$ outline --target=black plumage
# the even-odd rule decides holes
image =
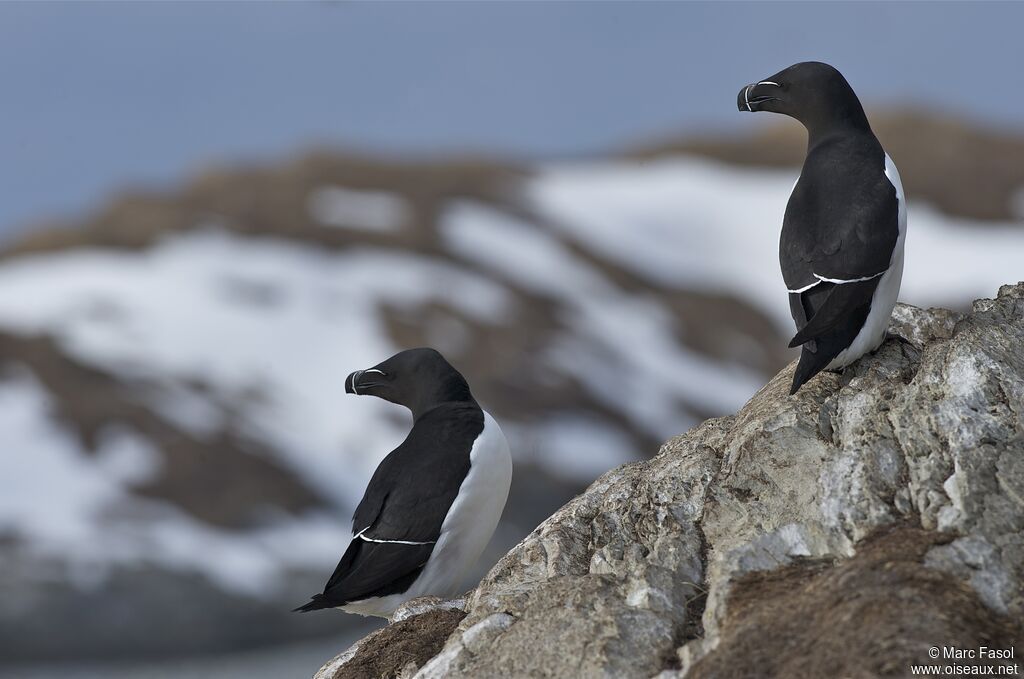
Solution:
[[[321,594],[315,594],[310,602],[294,610],[306,611],[343,606],[351,602],[405,592],[418,577],[431,556],[445,520],[470,469],[470,451],[484,428],[484,413],[474,399],[464,378],[431,348],[404,351],[373,368],[351,374],[346,381],[347,392],[374,395],[406,406],[413,412],[414,424],[406,439],[380,463],[354,513],[352,526],[353,538]]]
[[[848,349],[866,326],[881,278],[891,268],[900,233],[898,192],[886,170],[886,154],[872,131],[859,100],[843,76],[835,68],[815,61],[793,65],[761,82],[746,86],[739,94],[738,103],[740,110],[778,112],[798,119],[808,130],[808,151],[799,177],[787,204],[780,241],[780,264],[790,299],[790,308],[797,330],[789,347],[801,346],[801,355],[791,388],[791,394]]]

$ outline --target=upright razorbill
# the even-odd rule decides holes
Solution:
[[[322,592],[296,611],[338,608],[355,613],[388,617],[401,603],[421,595],[452,596],[491,538],[506,502],[513,470],[508,444],[496,421],[476,403],[464,378],[435,349],[421,348],[401,352],[374,367],[352,373],[346,380],[346,392],[361,395],[372,395],[409,408],[415,421],[406,439],[379,464],[353,516],[353,538]]]
[[[792,384],[791,395],[821,370],[842,368],[881,345],[899,293],[903,269],[906,214],[904,194],[897,169],[873,133],[858,97],[840,72],[828,64],[803,61],[740,90],[738,97],[739,111],[768,111],[787,115],[801,122],[809,132],[806,159],[785,211],[780,243],[780,263],[789,294],[791,314],[798,329],[789,346],[802,348]]]

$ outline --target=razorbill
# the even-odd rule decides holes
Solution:
[[[818,62],[797,63],[763,80],[745,86],[738,94],[739,111],[768,111],[787,115],[803,123],[808,133],[807,155],[785,211],[780,243],[781,267],[797,332],[788,346],[801,348],[801,355],[793,378],[791,394],[821,370],[842,368],[881,345],[899,292],[903,270],[906,215],[904,193],[896,167],[875,137],[856,94],[841,73],[830,65]]]
[[[463,577],[485,548],[501,516],[510,486],[512,467],[508,444],[496,421],[476,403],[464,378],[434,349],[422,348],[403,351],[371,368],[350,373],[344,385],[348,393],[375,396],[409,408],[414,419],[410,434],[377,467],[353,516],[351,541],[323,591],[295,611],[337,608],[364,615],[389,616],[401,603],[421,595],[454,595]]]

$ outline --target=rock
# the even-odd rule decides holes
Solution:
[[[425,663],[437,655],[464,615],[465,600],[444,600],[437,597],[421,597],[405,603],[394,612],[388,626],[373,632],[324,665],[315,675],[313,679],[364,679],[368,677],[411,677]]]
[[[894,338],[841,374],[822,373],[793,397],[786,396],[793,366],[771,379],[735,416],[709,420],[664,444],[655,458],[609,471],[512,549],[467,597],[466,614],[432,659],[384,669],[384,676],[447,677],[511,676],[720,677],[755,676],[903,676],[911,663],[929,663],[928,646],[1024,648],[1020,619],[1024,616],[1024,284],[1002,287],[996,300],[978,300],[970,314],[898,306],[891,328]],[[417,623],[406,632],[436,639],[436,627]]]
[[[444,599],[432,596],[426,596],[410,600],[399,606],[390,617],[389,622],[394,623],[435,610],[451,610],[464,611],[466,599]]]
[[[789,567],[751,573],[735,582],[716,647],[697,661],[683,664],[687,672],[667,673],[665,679],[678,676],[731,679],[738,677],[859,677],[904,676],[910,674],[911,665],[931,662],[926,649],[936,644],[974,650],[982,646],[1010,648],[1017,634],[1008,619],[990,613],[966,583],[928,567],[921,561],[926,551],[949,536],[904,525],[881,530],[858,544],[856,556],[836,562],[829,560],[795,560]]]

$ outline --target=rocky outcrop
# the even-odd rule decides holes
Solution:
[[[467,598],[462,618],[437,654],[425,662],[374,668],[378,676],[429,677],[534,676],[699,677],[904,676],[912,663],[928,663],[928,647],[1024,649],[1020,620],[1024,614],[1024,284],[1003,287],[995,300],[978,300],[968,315],[898,306],[891,330],[897,336],[841,374],[822,374],[793,397],[786,396],[793,366],[778,374],[734,416],[709,420],[664,445],[656,458],[611,470],[535,530],[499,562]],[[403,621],[404,644],[420,633],[437,635],[437,622],[420,615]],[[321,677],[345,676],[344,667],[361,656],[358,647]]]

